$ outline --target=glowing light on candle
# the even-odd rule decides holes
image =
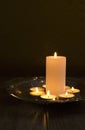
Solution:
[[[40,92],[39,91],[37,86],[36,89],[36,93]]]
[[[65,93],[66,97],[68,96],[68,92]]]
[[[38,87],[34,88],[36,87],[33,88],[31,89],[35,91],[31,91],[30,94],[31,95],[35,96],[39,96],[45,93],[44,92],[40,87]]]
[[[74,91],[74,87],[72,87],[72,93]]]
[[[59,95],[60,98],[67,98],[65,99],[69,98],[73,98],[74,96],[74,94],[71,94],[67,92],[64,93]]]
[[[50,93],[49,89],[47,92],[47,96],[49,97]]]
[[[80,90],[73,87],[67,90],[68,93],[74,93],[75,94],[80,93]]]
[[[55,51],[54,53],[54,58],[58,57],[57,56],[57,53]]]
[[[52,99],[52,100],[56,98],[56,96],[55,95],[51,95],[49,89],[45,95],[41,95],[41,98],[46,99]]]

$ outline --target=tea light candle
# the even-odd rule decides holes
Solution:
[[[71,94],[67,92],[66,93],[60,94],[59,97],[62,98],[66,99],[69,98],[73,98],[74,96],[74,94]]]
[[[66,57],[62,56],[57,56],[57,54],[55,51],[54,56],[47,56],[46,59],[46,90],[50,90],[50,92],[54,95],[58,96],[59,94],[64,93],[65,87],[66,72]]]
[[[80,92],[80,90],[79,89],[75,89],[74,87],[71,88],[66,91],[69,93],[71,93],[75,94]]]
[[[30,95],[36,96],[40,96],[40,95],[44,94],[44,91],[39,91],[37,86],[35,89],[35,91],[30,92]]]
[[[55,99],[57,97],[55,95],[51,95],[49,90],[48,89],[47,94],[43,95],[41,95],[41,98],[46,99]]]

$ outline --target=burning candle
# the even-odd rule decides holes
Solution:
[[[43,95],[41,95],[41,98],[46,99],[55,99],[57,97],[55,95],[51,95],[49,90],[48,89],[47,94]]]
[[[77,94],[75,93],[80,93],[80,90],[79,89],[75,89],[74,87],[71,88],[66,91],[69,93]]]
[[[71,94],[67,92],[64,93],[59,95],[60,98],[65,98],[63,99],[72,98],[74,97],[74,94]]]
[[[35,91],[30,92],[30,95],[37,96],[39,96],[43,94],[45,92],[43,91],[39,91],[38,86],[37,88],[36,86]]]
[[[50,92],[54,95],[58,96],[59,94],[63,93],[65,89],[65,85],[66,73],[66,57],[62,56],[57,56],[57,54],[55,51],[54,56],[47,56],[46,59],[46,90],[50,90]]]

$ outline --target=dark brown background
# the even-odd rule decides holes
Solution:
[[[24,76],[31,75],[44,75],[45,73],[45,56],[48,55],[53,55],[54,51],[58,51],[58,55],[65,55],[67,58],[67,75],[76,76],[85,76],[85,1],[83,0],[53,0],[55,1],[49,0],[16,0],[4,0],[6,1],[1,1],[0,6],[0,75]]]

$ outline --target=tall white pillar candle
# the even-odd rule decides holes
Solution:
[[[66,57],[62,56],[57,56],[56,52],[54,55],[55,56],[47,56],[46,59],[46,90],[50,90],[50,92],[54,95],[59,96],[59,94],[63,93],[65,89],[65,85],[66,75]]]

